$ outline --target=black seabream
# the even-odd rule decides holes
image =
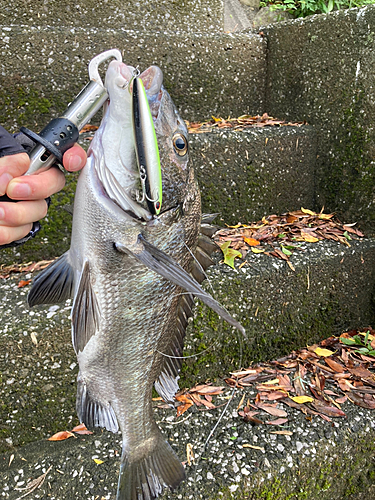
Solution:
[[[117,500],[152,500],[159,496],[165,487],[176,488],[185,477],[184,467],[163,436],[154,419],[152,408],[152,385],[166,402],[173,403],[177,388],[186,326],[192,311],[194,294],[231,324],[244,333],[243,327],[228,314],[199,284],[204,279],[204,271],[212,261],[209,256],[214,246],[211,240],[201,233],[201,215],[200,194],[189,159],[187,130],[162,82],[162,71],[153,65],[139,76],[143,84],[137,99],[147,95],[148,112],[140,111],[144,130],[154,126],[160,159],[142,160],[137,152],[148,147],[140,143],[148,133],[134,132],[133,116],[138,109],[132,91],[136,74],[133,68],[115,60],[108,67],[105,85],[110,96],[102,122],[90,146],[87,163],[79,177],[75,199],[71,248],[36,278],[28,298],[30,305],[57,303],[72,297],[72,338],[79,365],[76,409],[80,419],[89,429],[98,426],[113,432],[122,431],[123,444]],[[141,174],[155,168],[161,167],[162,185],[155,191],[160,176],[149,177],[150,184],[145,197]],[[145,165],[138,165],[143,161],[152,163]]]

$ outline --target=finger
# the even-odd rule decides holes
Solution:
[[[0,226],[0,245],[7,244],[22,238],[28,234],[32,228],[32,224],[27,224],[22,226],[16,227],[10,227]]]
[[[65,169],[72,172],[80,170],[85,165],[87,158],[86,153],[82,147],[77,144],[64,153],[63,158],[63,164]]]
[[[29,168],[30,162],[28,155],[25,153],[20,153],[15,155],[5,156],[0,158],[0,195],[4,194],[10,181],[15,177],[23,175],[27,170]]]
[[[59,191],[65,186],[65,175],[57,168],[52,168],[42,173],[33,175],[18,177],[10,182],[7,189],[7,193],[10,198],[17,200],[38,200],[46,198]]]
[[[16,203],[4,202],[0,203],[0,226],[8,226],[13,227],[22,226],[32,222],[40,220],[46,216],[48,207],[46,202],[43,198],[42,200],[30,201],[21,201]]]

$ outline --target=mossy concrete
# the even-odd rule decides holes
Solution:
[[[268,55],[266,101],[266,109],[271,114],[293,120],[307,120],[309,124],[314,126],[318,134],[318,158],[316,168],[316,208],[324,206],[331,211],[337,211],[347,219],[358,220],[374,233],[375,227],[375,148],[375,88],[373,84],[373,76],[375,72],[375,6],[371,5],[362,9],[353,9],[275,24],[264,29],[268,44]]]
[[[198,304],[193,322],[190,327],[185,350],[186,355],[202,352],[197,358],[187,359],[183,367],[185,384],[190,385],[198,374],[207,378],[222,377],[231,370],[241,353],[242,366],[247,366],[254,362],[278,358],[287,354],[302,345],[311,345],[333,334],[339,334],[348,329],[374,324],[375,316],[374,296],[375,290],[375,240],[352,242],[350,248],[328,241],[308,245],[290,258],[296,270],[291,270],[284,261],[250,252],[246,257],[248,264],[238,269],[242,261],[237,261],[235,271],[225,265],[208,269],[209,284],[205,285],[215,297],[246,328],[247,340],[223,322],[203,304]]]
[[[9,4],[3,3],[0,15],[0,24],[36,26],[52,26],[69,28],[76,27],[90,27],[132,29],[143,30],[147,32],[168,30],[185,32],[192,31],[223,31],[224,26],[223,13],[223,0],[159,0],[155,2],[151,0],[126,0],[126,2],[119,0],[108,0],[101,2],[90,0],[79,1],[73,0],[67,0],[62,3],[51,0],[40,2],[16,0]]]
[[[212,133],[198,134],[191,134],[190,139],[192,158],[202,197],[202,209],[204,213],[218,213],[222,224],[235,224],[239,221],[244,223],[259,220],[267,214],[280,213],[302,207],[312,207],[315,203],[314,197],[316,149],[316,133],[312,127],[273,126],[261,128],[250,128],[240,132],[223,129]]]
[[[98,53],[115,47],[122,51],[125,64],[137,66],[142,71],[153,64],[160,66],[164,73],[164,82],[182,116],[188,120],[208,119],[212,116],[238,116],[245,113],[253,114],[262,113],[265,87],[266,43],[261,36],[254,34],[241,34],[235,37],[229,34],[200,33],[160,33],[106,29],[84,28],[0,26],[0,124],[15,132],[22,124],[38,131],[53,117],[58,116],[88,81],[87,63]]]

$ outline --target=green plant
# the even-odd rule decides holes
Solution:
[[[374,337],[370,335],[370,331],[367,331],[363,340],[362,340],[360,336],[358,335],[353,336],[352,338],[340,337],[340,341],[344,344],[352,347],[357,346],[361,346],[358,348],[354,352],[369,356],[375,356],[375,348],[370,344],[374,341]]]
[[[375,3],[375,0],[275,0],[265,0],[261,2],[262,6],[270,5],[271,10],[282,10],[291,13],[295,18],[304,17],[315,14],[325,14],[335,10],[346,9],[356,7],[362,7],[366,5]]]

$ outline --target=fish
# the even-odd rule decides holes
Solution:
[[[108,66],[105,83],[109,97],[101,124],[90,145],[87,162],[78,179],[74,205],[73,225],[70,249],[35,278],[28,299],[29,305],[58,303],[72,298],[72,340],[79,364],[76,407],[78,417],[88,428],[101,427],[113,432],[121,430],[123,443],[117,495],[117,500],[154,500],[168,487],[173,490],[185,479],[184,467],[155,422],[152,407],[152,393],[153,385],[164,401],[174,406],[182,360],[185,331],[194,306],[195,295],[245,335],[244,328],[200,285],[212,260],[210,254],[217,247],[209,237],[211,220],[209,216],[202,218],[200,193],[189,154],[187,129],[163,83],[163,74],[159,67],[151,66],[137,77],[135,68],[114,60]],[[158,214],[143,197],[137,158],[137,145],[144,135],[134,133],[133,89],[136,77],[142,81],[157,141],[162,183],[158,197]]]

